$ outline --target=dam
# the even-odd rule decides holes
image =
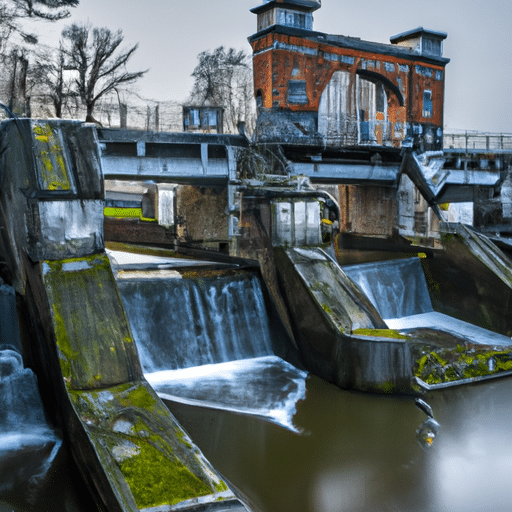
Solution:
[[[143,256],[109,252],[118,276],[117,281],[138,349],[142,367],[146,378],[165,403],[183,403],[210,409],[228,410],[236,413],[254,415],[294,431],[292,418],[296,411],[296,403],[305,398],[305,381],[307,374],[296,360],[297,367],[283,359],[287,354],[286,332],[273,311],[269,310],[269,300],[265,298],[261,279],[256,269],[227,269],[228,264],[195,271],[191,261],[184,267],[174,258],[153,258],[153,266],[165,267],[173,273],[172,277],[159,275],[158,270],[147,263],[143,270],[128,270],[136,260],[145,261]],[[127,263],[116,263],[116,257]]]
[[[433,418],[424,418],[411,397],[426,393],[433,404],[433,392],[510,375],[512,368],[508,307],[511,291],[509,258],[485,236],[458,224],[442,224],[440,244],[431,245],[398,238],[391,239],[326,233],[320,220],[338,207],[330,194],[293,178],[280,179],[279,186],[246,182],[241,190],[220,194],[217,182],[210,191],[195,183],[125,193],[117,212],[161,198],[172,208],[167,216],[154,207],[155,220],[145,216],[136,223],[169,231],[169,224],[186,212],[187,231],[194,231],[192,210],[174,211],[180,204],[179,194],[207,197],[205,215],[239,196],[237,233],[226,245],[236,253],[226,255],[224,242],[212,242],[218,250],[210,251],[179,242],[135,246],[117,241],[104,244],[103,215],[106,211],[95,127],[67,121],[14,120],[3,123],[2,230],[3,285],[2,336],[2,383],[6,404],[5,428],[17,418],[19,402],[31,397],[30,415],[21,418],[29,432],[4,437],[6,467],[26,449],[35,464],[17,469],[22,476],[6,482],[5,497],[27,485],[33,500],[20,506],[37,507],[50,484],[47,477],[68,459],[77,481],[87,481],[87,499],[110,510],[188,509],[209,510],[270,509],[252,476],[239,480],[246,470],[237,461],[247,451],[239,445],[233,459],[220,456],[201,430],[197,414],[213,425],[227,417],[231,425],[277,433],[290,441],[306,435],[310,428],[300,414],[322,387],[332,382],[339,389],[403,396],[393,407],[406,407],[415,427],[408,426],[415,442],[407,450],[428,450],[439,433]],[[222,467],[219,474],[173,416],[175,411]],[[229,208],[211,232],[215,238],[224,221],[227,235],[235,226]],[[133,220],[122,216],[113,220],[120,225]]]
[[[511,489],[507,478],[512,452],[507,434],[512,367],[512,282],[510,244],[452,218],[458,202],[475,201],[482,209],[504,189],[511,154],[463,151],[444,151],[443,114],[445,69],[450,60],[443,56],[445,33],[419,28],[391,37],[389,45],[313,31],[313,16],[321,1],[265,2],[251,11],[259,18],[257,31],[251,38],[258,117],[253,141],[240,134],[166,133],[106,128],[75,121],[12,118],[0,124],[0,427],[0,511],[228,512],[327,512],[343,510],[508,510]]]

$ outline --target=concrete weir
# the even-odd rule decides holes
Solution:
[[[301,354],[310,371],[341,387],[369,391],[408,394],[512,374],[512,326],[507,310],[512,294],[512,284],[509,259],[487,239],[460,225],[444,225],[443,248],[420,253],[420,248],[402,246],[403,252],[384,250],[368,251],[344,248],[343,236],[338,238],[336,256],[320,248],[275,248],[275,254],[280,283],[295,326],[296,338]]]
[[[107,511],[242,510],[246,509],[189,438],[144,378],[131,331],[103,243],[103,186],[95,127],[78,122],[14,119],[0,123],[0,253],[5,261],[6,275],[16,290],[19,314],[23,318],[21,333],[23,356],[39,377],[44,405],[62,430],[98,508]]]

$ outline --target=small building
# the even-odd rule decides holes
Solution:
[[[206,133],[223,133],[223,108],[215,106],[199,106],[189,105],[183,107],[183,131],[187,132]]]
[[[446,34],[419,28],[391,37],[389,44],[365,41],[358,38],[313,31],[313,13],[321,7],[321,2],[312,0],[267,0],[250,11],[257,15],[257,33],[248,39],[253,49],[254,85],[259,109],[255,140],[262,143],[275,142],[300,145],[337,148],[357,147],[362,145],[396,148],[416,146],[424,151],[442,149],[445,66],[450,60],[442,56],[443,44]]]

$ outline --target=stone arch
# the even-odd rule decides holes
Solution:
[[[383,75],[367,70],[359,70],[355,73],[347,71],[339,70],[333,73],[320,98],[318,112],[318,132],[323,136],[326,143],[331,146],[342,146],[363,144],[376,145],[399,146],[405,135],[405,115],[404,98],[399,88]]]
[[[369,70],[361,69],[357,69],[357,75],[371,82],[378,84],[382,84],[384,87],[386,89],[393,93],[396,97],[400,106],[404,106],[404,98],[398,86],[386,77],[378,73]]]

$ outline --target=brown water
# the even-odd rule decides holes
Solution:
[[[430,393],[424,397],[441,426],[430,449],[418,443],[416,432],[427,416],[415,404],[413,398],[373,395],[343,391],[315,377],[308,377],[306,399],[298,403],[293,422],[300,434],[255,417],[173,403],[168,406],[215,467],[247,497],[255,512],[348,512],[363,511],[460,512],[509,511],[512,503],[512,378]],[[60,457],[44,489],[39,489],[37,502],[27,503],[25,494],[10,493],[0,497],[0,512],[84,512],[92,510],[87,493],[73,463]]]
[[[213,465],[247,497],[255,510],[262,512],[318,512],[373,511],[455,512],[510,511],[512,504],[512,379],[500,380],[432,393],[424,397],[441,427],[430,448],[421,447],[416,437],[416,430],[427,418],[411,398],[372,395],[342,391],[314,377],[308,377],[306,399],[298,404],[294,424],[302,433],[298,434],[256,418],[169,403],[170,408]]]

